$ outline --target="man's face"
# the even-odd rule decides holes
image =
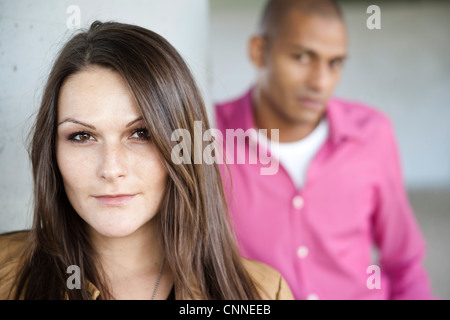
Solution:
[[[326,104],[339,80],[343,63],[347,53],[347,44],[345,27],[342,21],[336,18],[329,18],[316,15],[309,15],[293,10],[284,19],[275,35],[265,41],[263,61],[260,71],[260,86],[262,97],[279,117],[288,123],[315,125],[325,112]]]

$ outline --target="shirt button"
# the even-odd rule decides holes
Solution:
[[[308,255],[309,251],[307,247],[305,246],[300,246],[297,250],[297,256],[301,259],[305,258]]]
[[[300,196],[298,195],[293,198],[292,203],[293,207],[297,209],[301,209],[302,208],[304,204],[304,199]]]
[[[306,299],[309,300],[319,300],[319,298],[317,294],[312,293],[308,295]]]

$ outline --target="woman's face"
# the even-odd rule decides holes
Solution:
[[[92,66],[69,77],[62,86],[58,102],[57,163],[62,176],[66,193],[71,204],[80,217],[93,229],[101,235],[108,237],[122,237],[130,235],[142,227],[151,225],[152,219],[158,211],[167,180],[167,171],[163,165],[158,152],[152,143],[136,103],[123,78],[116,72],[102,67]]]

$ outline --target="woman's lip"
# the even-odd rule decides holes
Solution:
[[[135,197],[135,194],[130,195],[126,194],[123,194],[119,195],[109,195],[95,196],[95,197],[100,204],[107,206],[121,206],[126,204]]]

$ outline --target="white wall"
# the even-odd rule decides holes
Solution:
[[[154,31],[162,35],[177,48],[193,71],[208,104],[210,104],[208,81],[208,48],[209,0],[98,0],[94,1],[80,0],[0,0],[0,232],[28,228],[31,222],[31,199],[32,194],[31,173],[25,140],[34,119],[33,114],[37,110],[42,89],[52,62],[59,48],[75,32],[67,28],[66,22],[73,14],[65,12],[70,5],[77,5],[80,9],[81,27],[86,28],[95,20],[108,20],[136,24]]]
[[[450,188],[450,36],[450,1],[347,1],[341,1],[350,39],[349,59],[336,94],[342,97],[367,103],[383,111],[389,115],[394,125],[401,154],[405,180],[408,188]],[[256,29],[256,25],[265,0],[211,0],[212,85],[212,96],[215,101],[222,101],[239,96],[252,84],[255,74],[247,56],[247,40]],[[365,12],[370,4],[379,4],[381,11],[381,30],[369,30],[366,26],[367,19],[370,15]]]

